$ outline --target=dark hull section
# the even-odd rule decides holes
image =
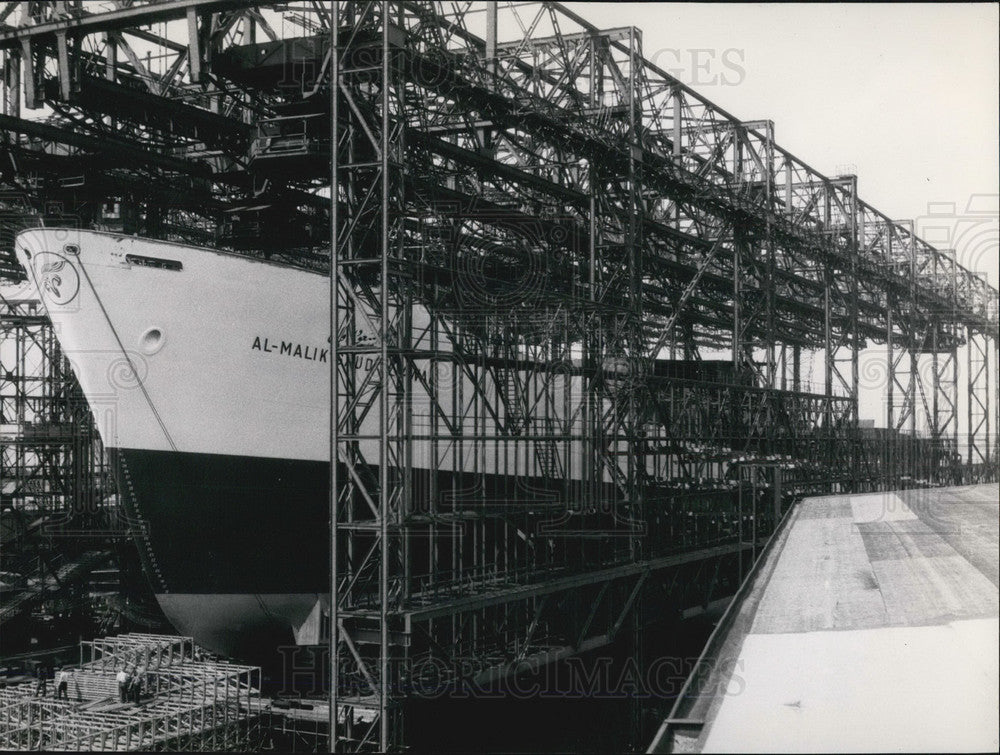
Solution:
[[[126,449],[110,449],[123,488],[129,495],[129,513],[138,519],[146,565],[157,593],[208,594],[312,593],[329,591],[328,534],[329,463],[319,462]]]
[[[145,570],[164,613],[178,631],[214,651],[246,659],[262,659],[273,653],[276,646],[295,643],[293,629],[305,621],[321,594],[329,591],[328,505],[329,463],[125,449],[109,449]]]
[[[329,464],[325,462],[126,449],[109,449],[146,572],[163,609],[178,630],[216,651],[245,656],[251,649],[293,641],[292,628],[301,626],[322,596],[329,592]],[[433,474],[437,498],[451,508],[522,506],[530,499],[536,512],[551,511],[554,522],[565,509],[565,500],[555,484],[538,478],[460,475],[440,471]],[[412,482],[414,508],[426,510],[432,489],[430,471],[418,470]]]

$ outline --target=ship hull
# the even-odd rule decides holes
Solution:
[[[329,556],[329,462],[111,448],[108,455],[120,482],[123,507],[161,608],[178,631],[197,638],[205,646],[235,656],[255,656],[280,644],[315,644],[321,640],[319,615],[325,608],[330,585]],[[555,483],[540,477],[514,480],[505,475],[483,475],[416,469],[411,478],[412,505],[416,514],[430,510],[430,490],[448,491],[450,501],[460,502],[465,496],[475,506],[512,505],[530,489],[540,510],[550,509],[550,524],[557,526],[564,512]]]
[[[274,643],[318,643],[330,582],[329,552],[330,400],[329,277],[208,249],[104,233],[61,229],[23,231],[16,240],[15,253],[38,288],[59,340],[84,391],[118,476],[120,500],[135,537],[146,573],[163,610],[176,629],[218,652],[244,656]],[[482,508],[529,502],[536,509],[551,509],[553,522],[566,510],[560,487],[529,456],[511,457],[498,443],[492,456],[463,454],[456,443],[448,453],[432,459],[430,443],[414,444],[411,485],[413,513],[429,512],[433,499]],[[378,421],[371,412],[361,428],[360,452],[365,459],[378,459]],[[427,423],[432,412],[427,397],[413,396],[413,421]],[[444,384],[438,397],[441,406],[450,406],[452,389],[473,397],[473,388]],[[497,427],[469,414],[469,432],[499,433]],[[425,327],[429,314],[415,306],[412,316],[415,331]],[[416,370],[433,370],[433,365],[415,360]],[[568,474],[580,474],[571,461]],[[355,365],[362,376],[368,364]]]
[[[125,510],[140,551],[142,562],[163,612],[180,633],[197,638],[203,646],[238,657],[260,657],[277,645],[319,642],[319,625],[309,620],[329,587],[328,513],[329,464],[325,462],[137,449],[109,449],[110,461],[118,476]]]
[[[112,234],[66,229],[24,231],[16,240],[15,251],[40,294],[61,345],[86,395],[118,480],[120,499],[153,592],[173,627],[219,653],[247,657],[280,643],[319,641],[319,613],[329,589],[329,278],[205,249]]]

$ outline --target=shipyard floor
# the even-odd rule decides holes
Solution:
[[[710,642],[700,672],[651,745],[650,752],[681,751],[723,752],[998,751],[1000,628],[998,606],[1000,509],[996,484],[806,499],[792,511]]]

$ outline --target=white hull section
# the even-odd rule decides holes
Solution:
[[[328,347],[328,278],[206,250],[122,236],[78,231],[27,231],[18,237],[17,253],[40,291],[59,338],[98,420],[106,446],[328,461],[329,363],[319,361],[320,352]],[[282,339],[308,349],[312,359],[277,354]],[[181,270],[163,269],[130,262],[141,257],[179,262]],[[79,249],[76,255],[65,252],[67,246]],[[259,337],[261,349],[252,348]]]
[[[308,460],[329,462],[329,278],[315,273],[207,249],[114,234],[66,229],[39,229],[20,233],[15,247],[19,259],[37,285],[60,340],[94,412],[106,447]],[[430,443],[415,443],[414,468],[528,476],[545,475],[526,442],[516,451],[489,440],[475,443],[478,453],[438,448],[438,459],[430,459]],[[438,407],[459,417],[464,433],[499,437],[496,420],[479,405],[473,385],[460,370],[450,365],[438,388]],[[519,411],[561,423],[567,409],[578,416],[569,432],[583,430],[579,410],[583,385],[579,377],[535,378],[536,403]],[[431,432],[432,402],[418,381],[414,381],[412,425],[414,433]],[[427,311],[417,304],[412,314],[413,349],[430,349]],[[583,462],[583,444],[573,442],[562,467],[578,480]],[[363,423],[362,434],[378,438],[377,414],[371,411]],[[376,464],[377,441],[362,441],[362,455]],[[415,360],[415,367],[426,375],[434,368],[429,360]],[[357,357],[361,381],[371,357]],[[505,422],[503,402],[493,401],[501,422]],[[490,390],[502,395],[507,387],[494,385]],[[449,350],[442,338],[437,350]]]

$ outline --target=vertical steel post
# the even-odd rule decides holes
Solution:
[[[331,7],[330,50],[330,116],[331,120],[330,211],[329,248],[330,260],[329,283],[329,303],[330,351],[329,374],[330,385],[329,444],[330,471],[329,476],[329,543],[330,553],[329,570],[330,578],[328,648],[329,678],[328,747],[331,754],[338,751],[338,733],[337,729],[339,692],[338,615],[338,506],[339,392],[338,387],[339,341],[338,275],[339,193],[338,175],[340,134],[338,124],[339,119],[338,92],[340,58],[338,44],[338,33],[341,2],[336,0]]]
[[[390,749],[389,690],[390,686],[388,613],[389,607],[389,510],[392,505],[389,472],[391,445],[390,433],[400,429],[391,426],[389,412],[394,408],[390,404],[390,368],[389,339],[391,335],[389,324],[390,313],[389,264],[390,232],[389,201],[390,139],[390,69],[388,35],[388,2],[381,3],[381,124],[381,172],[380,253],[379,329],[378,333],[381,387],[379,394],[379,450],[378,454],[379,472],[378,528],[380,544],[379,611],[380,652],[378,685],[380,736],[380,750],[386,752]]]
[[[486,40],[485,59],[486,67],[490,74],[495,76],[496,72],[497,56],[497,0],[489,0],[485,3],[486,17]]]
[[[990,345],[990,338],[987,334],[978,332],[970,323],[967,327],[967,351],[968,355],[967,370],[968,411],[967,434],[969,471],[974,482],[982,482],[991,476],[990,468],[991,463],[989,430],[990,426],[990,371],[989,367]]]
[[[824,340],[824,356],[823,425],[822,436],[824,440],[823,459],[829,469],[833,470],[836,457],[834,446],[835,438],[833,424],[832,399],[834,369],[835,347],[833,341],[833,314],[832,289],[834,284],[833,277],[833,271],[828,263],[823,272],[824,287],[823,292],[824,320],[823,324]],[[829,224],[829,187],[826,187],[826,219]],[[832,485],[828,492],[833,492]]]
[[[885,452],[882,473],[882,489],[886,490],[894,488],[897,449],[896,424],[895,416],[894,335],[893,330],[895,325],[893,316],[896,303],[896,296],[891,290],[888,295],[885,314],[886,320],[886,435],[884,443]]]
[[[858,266],[860,251],[863,245],[861,226],[859,219],[861,212],[858,205],[857,176],[851,176],[849,187],[849,205],[848,212],[850,245],[849,298],[848,336],[850,340],[851,363],[850,392],[851,403],[848,432],[849,436],[851,477],[851,491],[859,492],[861,484],[861,451],[859,423],[860,383],[859,360],[860,355],[859,296]]]
[[[742,268],[746,254],[743,229],[737,224],[733,225],[733,269],[732,288],[733,314],[731,344],[731,358],[734,371],[738,371],[740,367],[742,348],[742,308],[741,304],[742,292],[742,283],[741,278]]]
[[[21,58],[14,49],[4,52],[5,63],[4,80],[4,91],[3,113],[16,118],[20,117],[21,91]],[[6,139],[15,140],[16,136],[12,133],[6,135]]]

